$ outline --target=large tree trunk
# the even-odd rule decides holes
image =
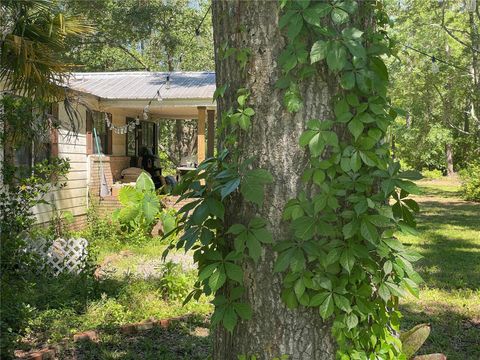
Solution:
[[[270,170],[275,183],[267,188],[263,207],[257,213],[267,220],[276,244],[289,238],[288,226],[282,220],[282,211],[286,202],[297,195],[302,188],[300,177],[307,163],[306,153],[298,146],[298,140],[309,119],[331,119],[332,96],[335,87],[329,83],[326,71],[319,71],[317,75],[302,83],[304,106],[297,114],[289,114],[282,104],[283,92],[275,88],[275,83],[281,74],[276,62],[285,43],[278,26],[279,8],[278,1],[253,1],[229,0],[213,2],[214,37],[216,53],[217,88],[225,84],[229,84],[224,98],[218,100],[218,115],[235,104],[235,90],[245,87],[251,91],[251,103],[256,112],[252,120],[253,124],[250,133],[239,140],[239,148],[243,158],[255,156],[255,167]],[[271,247],[264,247],[262,256],[258,264],[251,262],[244,264],[245,275],[246,301],[252,305],[253,318],[236,326],[232,336],[220,327],[215,331],[214,360],[236,360],[239,354],[256,355],[257,359],[268,360],[286,353],[290,360],[335,359],[335,346],[331,334],[330,324],[323,323],[316,309],[302,309],[288,310],[280,298],[282,280],[280,275],[273,273],[275,254]],[[256,214],[256,210],[238,198],[227,206],[226,218],[229,223],[246,222]],[[243,73],[233,55],[224,60],[218,53],[225,42],[228,47],[250,50],[251,56],[246,69]]]

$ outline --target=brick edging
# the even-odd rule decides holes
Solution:
[[[159,327],[165,329],[167,329],[178,322],[186,320],[193,316],[191,314],[159,320],[151,320],[129,324],[123,325],[118,327],[117,330],[126,335],[139,333],[146,330],[149,330],[155,327]],[[40,350],[32,351],[20,357],[16,357],[17,360],[50,360],[55,358],[60,349],[60,345],[53,345]],[[95,330],[87,330],[89,331],[80,332],[73,335],[73,342],[86,341],[90,341],[95,342],[99,341],[99,333]]]

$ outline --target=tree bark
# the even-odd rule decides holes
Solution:
[[[278,25],[279,6],[277,1],[253,1],[229,0],[212,2],[213,14],[217,88],[228,83],[226,95],[217,101],[218,115],[235,105],[237,88],[247,88],[251,93],[250,102],[256,113],[252,120],[252,127],[248,134],[240,137],[238,146],[242,159],[255,157],[254,167],[266,169],[273,175],[274,183],[266,189],[265,200],[262,208],[256,209],[238,197],[226,206],[226,218],[229,223],[245,223],[257,214],[267,220],[276,244],[289,238],[288,225],[282,222],[282,211],[286,202],[297,195],[303,187],[300,178],[307,163],[307,156],[297,143],[309,119],[332,119],[332,96],[335,92],[336,80],[331,83],[333,77],[320,67],[317,74],[310,79],[301,83],[304,106],[297,114],[288,113],[283,106],[283,91],[275,88],[275,83],[281,74],[276,61],[285,44]],[[216,328],[214,344],[214,360],[236,360],[238,355],[256,355],[258,360],[269,360],[284,354],[289,355],[290,360],[335,359],[335,345],[331,335],[330,324],[322,322],[317,310],[301,308],[293,310],[288,310],[280,298],[282,279],[280,275],[273,273],[275,254],[271,247],[264,246],[259,264],[248,262],[244,264],[245,300],[252,306],[253,316],[251,320],[238,324],[232,336],[221,327]],[[245,71],[240,70],[234,55],[223,60],[220,50],[224,43],[233,48],[249,50],[251,55]]]
[[[449,143],[448,142],[445,146],[445,150],[447,167],[447,175],[450,176],[454,175],[453,155],[452,145]]]

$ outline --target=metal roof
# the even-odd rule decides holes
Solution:
[[[169,73],[165,72],[78,72],[72,73],[67,83],[67,87],[74,90],[90,94],[105,99],[114,99],[147,100],[155,98],[158,90],[160,90],[161,97],[165,99],[212,99],[215,89],[215,72],[173,72]],[[167,75],[170,75],[170,85],[166,84]]]

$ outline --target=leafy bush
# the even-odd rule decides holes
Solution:
[[[184,299],[193,288],[197,276],[193,273],[187,273],[183,271],[180,265],[175,263],[171,261],[169,261],[162,265],[162,276],[160,280],[160,288],[165,299],[175,300],[179,300]]]
[[[421,172],[423,176],[424,177],[428,179],[438,179],[443,177],[443,172],[440,170],[436,169],[432,170],[425,169]]]
[[[2,341],[0,348],[0,358],[6,358],[10,357],[16,340],[30,315],[29,299],[26,295],[28,290],[36,282],[37,259],[33,253],[25,251],[27,244],[33,233],[35,220],[31,209],[38,204],[46,202],[42,199],[53,187],[57,185],[70,168],[67,161],[63,159],[54,159],[50,161],[44,161],[36,165],[28,178],[18,179],[14,178],[15,171],[11,171],[5,178],[7,185],[0,189],[0,250],[0,291],[2,299],[0,308]],[[7,165],[5,169],[12,170]]]
[[[142,231],[146,234],[150,233],[158,214],[160,210],[160,202],[155,191],[155,186],[151,178],[143,172],[138,178],[134,187],[130,186],[125,186],[120,189],[118,199],[122,205],[122,209],[117,209],[114,213],[113,219],[119,221],[122,226],[128,230],[137,231]]]
[[[467,168],[460,171],[460,176],[462,180],[462,190],[464,198],[468,200],[480,202],[480,161],[470,164]]]

